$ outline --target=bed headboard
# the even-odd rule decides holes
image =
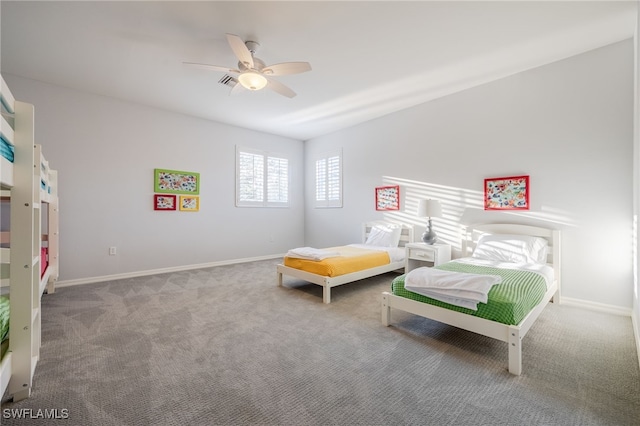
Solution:
[[[402,226],[401,231],[400,239],[398,247],[404,247],[406,244],[414,241],[414,231],[413,227],[408,225],[397,222],[385,221],[372,221],[368,222],[364,222],[362,228],[362,242],[365,242],[373,226],[377,224],[389,224],[398,225]]]
[[[560,282],[561,246],[561,235],[560,230],[519,224],[478,224],[467,226],[464,233],[462,244],[462,252],[463,256],[471,256],[478,240],[481,235],[486,234],[508,234],[534,236],[543,238],[548,241],[548,246],[547,263],[554,268],[555,277],[558,283]]]

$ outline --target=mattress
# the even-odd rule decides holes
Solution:
[[[479,303],[477,311],[442,302],[404,289],[404,279],[406,274],[401,275],[394,279],[391,285],[392,293],[395,295],[478,317],[508,325],[518,325],[534,307],[541,302],[547,289],[547,283],[549,279],[549,274],[547,270],[537,271],[527,268],[485,266],[464,262],[453,261],[434,267],[437,269],[458,272],[498,275],[502,278],[502,282],[493,286],[489,292],[487,303]]]
[[[319,275],[329,277],[333,277],[347,274],[389,264],[390,262],[390,255],[388,251],[376,249],[370,249],[350,245],[329,248],[326,250],[339,252],[341,256],[331,257],[318,261],[288,257],[284,257],[284,265],[293,268]]]

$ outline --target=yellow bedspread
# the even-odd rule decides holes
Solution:
[[[363,248],[347,246],[330,247],[327,250],[340,252],[341,256],[327,258],[320,261],[309,260],[289,257],[284,257],[284,265],[293,268],[323,276],[333,277],[385,265],[390,263],[390,259],[389,255],[386,251],[365,249]]]

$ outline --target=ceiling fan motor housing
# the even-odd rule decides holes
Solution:
[[[254,65],[253,68],[248,68],[245,64],[240,61],[238,63],[238,69],[241,71],[246,71],[252,69],[257,71],[261,71],[266,66],[265,62],[258,58],[254,57],[253,58]]]
[[[251,53],[252,55],[256,53],[260,45],[258,42],[252,41],[245,41],[245,44],[247,48]]]

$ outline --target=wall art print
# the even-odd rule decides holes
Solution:
[[[182,211],[199,211],[199,196],[181,195],[179,201],[179,209]]]
[[[154,194],[154,210],[169,211],[174,210],[175,212],[177,203],[176,202],[176,195]]]
[[[154,192],[163,193],[192,194],[196,195],[199,194],[200,177],[200,173],[163,169],[154,169]]]
[[[489,178],[484,180],[484,210],[529,210],[530,206],[529,201],[529,176],[513,176],[511,177]]]
[[[376,210],[400,210],[399,190],[399,186],[385,186],[383,187],[375,187],[375,196]]]

